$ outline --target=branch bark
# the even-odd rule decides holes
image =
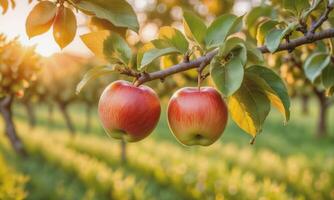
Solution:
[[[70,132],[70,133],[74,135],[76,131],[75,127],[68,112],[67,105],[68,104],[65,104],[58,102],[58,105],[61,112],[64,118],[66,124]]]
[[[18,136],[16,130],[13,120],[12,109],[13,97],[9,96],[8,96],[0,100],[0,110],[4,120],[5,124],[5,131],[9,139],[14,150],[20,155],[24,157],[28,156],[27,155],[26,150],[25,152],[24,146],[21,140]]]
[[[137,79],[135,83],[137,86],[149,81],[157,79],[164,79],[165,77],[191,69],[200,67],[203,62],[207,66],[218,52],[218,50],[216,49],[194,60],[180,63],[163,70],[157,71],[150,73],[142,73]],[[304,36],[290,41],[291,42],[280,44],[276,52],[289,50],[307,44],[312,43],[316,41],[334,37],[334,27],[323,31],[314,33],[310,33]],[[270,52],[266,46],[258,47],[258,49],[264,54]]]
[[[321,16],[311,27],[309,31],[309,33],[313,34],[327,19],[328,21],[328,17],[330,13],[333,9],[334,8],[334,4],[332,3],[330,4],[328,4],[325,11]]]
[[[26,110],[28,118],[28,123],[29,121],[30,128],[34,128],[36,125],[36,115],[33,104],[28,100],[28,101],[23,102],[23,104]]]

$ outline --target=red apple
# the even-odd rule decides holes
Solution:
[[[159,99],[155,92],[150,88],[144,85],[137,87],[126,81],[115,81],[108,86],[103,92],[100,98],[98,107],[99,117],[105,130],[111,137],[124,140],[130,142],[135,142],[141,140],[149,135],[155,128],[159,120],[161,109]]]
[[[168,118],[169,126],[176,138],[184,145],[200,145],[207,146],[212,144],[220,137],[224,130],[226,125],[228,116],[226,104],[224,102],[220,94],[212,87],[201,87],[201,89],[190,87],[179,89],[172,97],[168,106]]]

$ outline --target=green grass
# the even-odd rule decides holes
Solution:
[[[220,156],[229,156],[225,152],[231,150],[230,146],[233,144],[234,155],[241,156],[240,160],[233,158],[227,158],[225,165],[231,169],[235,167],[242,169],[247,173],[254,173],[260,180],[269,176],[270,172],[258,172],[259,166],[252,162],[262,162],[260,156],[266,155],[265,151],[267,150],[279,158],[267,158],[274,159],[288,159],[301,155],[310,159],[306,165],[310,170],[314,167],[316,179],[321,171],[315,170],[324,159],[334,157],[334,151],[333,147],[334,141],[334,124],[331,124],[334,118],[334,113],[332,108],[328,120],[330,133],[330,137],[322,139],[316,139],[314,133],[316,129],[317,117],[317,106],[316,102],[310,102],[310,114],[306,116],[302,115],[299,103],[294,101],[292,107],[290,122],[285,127],[283,124],[283,117],[275,110],[272,111],[267,119],[262,133],[257,137],[255,145],[249,145],[251,137],[245,133],[233,123],[230,118],[227,128],[219,142],[221,146],[226,148],[217,148],[217,154],[209,148],[201,147],[186,147],[177,142],[169,130],[164,105],[160,121],[154,132],[150,137],[154,141],[172,144],[176,148],[188,155],[198,154],[202,158],[207,156],[208,161],[219,161]],[[78,181],[70,182],[73,178],[71,175],[49,164],[45,164],[45,161],[40,158],[33,158],[16,165],[26,166],[18,170],[23,171],[31,176],[35,184],[29,183],[28,191],[37,196],[29,196],[30,199],[38,199],[38,193],[40,187],[42,191],[46,191],[64,199],[71,199],[71,194],[76,193],[78,197],[83,198],[90,195],[83,192],[84,186]],[[102,139],[114,141],[106,136],[99,122],[95,109],[92,119],[92,128],[90,133],[85,133],[85,109],[81,104],[76,104],[70,107],[70,113],[77,129],[79,134],[93,134]],[[47,107],[44,105],[39,105],[36,109],[38,120],[38,126],[44,128],[44,130],[49,130],[48,134],[66,131],[65,122],[56,107],[55,109],[52,126],[49,127]],[[27,123],[25,111],[21,105],[16,105],[14,110],[16,121],[18,125]],[[250,151],[255,160],[249,160],[250,163],[245,165],[242,160],[242,156],[247,155],[247,151]],[[140,177],[145,175],[126,167],[122,167],[125,172],[134,176]],[[160,190],[159,187],[151,177],[142,177],[150,183],[152,190]],[[106,162],[114,169],[121,167],[114,163],[110,162],[106,159],[101,159],[101,162]],[[55,190],[47,190],[47,188],[43,188],[50,179]],[[264,169],[270,169],[270,161],[262,163]],[[55,175],[47,176],[51,171],[55,171]],[[45,166],[46,170],[38,167]],[[133,145],[140,145],[141,141],[139,144],[130,144]],[[60,177],[61,181],[56,178]],[[288,188],[289,191],[294,189]],[[292,182],[290,185],[294,187]]]
[[[95,194],[90,191],[89,188],[85,188],[84,185],[73,176],[54,166],[46,163],[40,156],[33,156],[31,155],[27,158],[22,159],[14,154],[5,138],[1,137],[0,154],[4,155],[6,159],[11,165],[16,167],[16,170],[19,171],[29,178],[28,179],[25,190],[27,191],[27,200],[41,200],[46,199],[53,200],[57,200],[61,199],[66,200],[99,199],[94,196]]]
[[[195,199],[202,199],[208,195],[212,197],[221,192],[229,198],[229,184],[235,185],[240,192],[231,195],[231,199],[248,197],[255,194],[249,191],[256,190],[262,191],[262,195],[268,196],[271,192],[283,198],[284,195],[292,196],[301,195],[310,199],[328,199],[329,195],[333,196],[334,192],[331,188],[332,183],[334,160],[314,158],[312,160],[298,156],[288,156],[284,158],[268,150],[261,150],[257,152],[249,146],[238,148],[234,143],[217,143],[208,148],[185,149],[177,143],[165,142],[150,138],[138,143],[128,144],[128,151],[130,170],[126,166],[120,165],[120,151],[118,141],[101,137],[91,136],[80,134],[73,138],[69,135],[68,131],[60,130],[49,131],[45,128],[37,128],[30,132],[26,123],[22,121],[18,124],[19,131],[26,142],[30,143],[29,148],[35,149],[37,143],[28,141],[35,140],[49,142],[42,148],[37,148],[40,153],[47,157],[48,147],[53,146],[55,151],[58,144],[65,145],[72,149],[72,156],[75,151],[79,152],[68,161],[67,151],[58,152],[57,163],[62,162],[61,169],[70,161],[75,170],[79,170],[78,166],[84,166],[71,160],[83,156],[81,153],[89,155],[94,160],[98,159],[102,163],[107,163],[116,170],[120,169],[128,176],[135,177],[147,184],[150,190],[144,189],[146,196],[153,192],[154,196],[163,190],[153,186],[157,183],[164,185],[173,186],[174,191],[187,191],[186,196],[193,194]],[[220,186],[219,191],[215,191],[213,185],[220,180],[225,180],[225,185]],[[206,190],[198,193],[198,184],[206,184]],[[86,185],[94,186],[85,181]],[[267,187],[262,183],[267,182]],[[153,180],[147,177],[154,177]],[[51,159],[46,159],[48,163]],[[202,197],[196,195],[203,195]]]

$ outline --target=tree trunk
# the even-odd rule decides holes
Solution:
[[[27,154],[24,148],[23,144],[17,134],[15,126],[13,120],[12,112],[12,108],[13,98],[9,96],[8,97],[2,98],[0,103],[0,107],[1,113],[3,117],[5,124],[5,131],[7,135],[14,150],[20,155],[25,157]]]
[[[317,134],[316,132],[317,137],[321,138],[329,136],[328,135],[327,123],[328,111],[328,107],[327,100],[324,93],[322,95],[318,95],[319,105],[319,115],[317,129]]]
[[[92,107],[91,105],[87,105],[86,108],[86,123],[85,132],[87,132],[87,133],[91,131],[91,118],[92,112],[91,114]]]
[[[53,125],[53,113],[54,109],[52,103],[48,103],[48,127],[52,127]]]
[[[303,95],[301,96],[302,104],[302,114],[304,115],[308,115],[309,113],[309,96],[307,95]]]
[[[75,134],[76,131],[71,119],[67,109],[67,105],[65,104],[59,103],[59,107],[61,112],[63,116],[67,126],[69,130],[72,134]]]
[[[127,160],[126,151],[126,143],[122,138],[121,143],[121,160],[122,164],[126,164]]]
[[[31,128],[34,128],[36,125],[36,118],[35,111],[32,104],[30,103],[32,102],[24,102],[24,105],[27,113],[28,119],[29,124]]]

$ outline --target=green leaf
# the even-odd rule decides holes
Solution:
[[[265,37],[267,33],[268,33],[273,29],[274,29],[277,24],[279,24],[279,22],[275,20],[267,20],[259,24],[259,25],[257,29],[256,40],[258,45],[263,45],[265,41]]]
[[[191,40],[196,42],[199,46],[202,46],[204,42],[204,38],[207,30],[207,28],[205,24],[202,20],[202,19],[192,12],[190,11],[183,11],[183,23],[186,36]]]
[[[297,16],[300,16],[302,12],[310,7],[309,1],[307,0],[283,0],[283,8],[289,10],[289,11]]]
[[[233,95],[228,98],[228,107],[232,117],[233,121],[242,129],[246,132],[254,137],[262,130],[262,126],[270,110],[270,102],[265,91],[258,84],[259,77],[251,73],[245,75],[244,80],[241,86]]]
[[[270,69],[266,67],[262,66],[255,65],[248,68],[247,68],[246,72],[255,74],[260,77],[264,80],[266,84],[261,84],[263,85],[269,99],[273,105],[275,107],[284,115],[285,119],[285,121],[289,121],[290,115],[290,99],[288,94],[287,89],[280,77],[274,72]],[[270,87],[269,89],[267,88]]]
[[[179,53],[185,54],[188,50],[188,48],[189,44],[184,35],[178,30],[172,27],[166,26],[161,28],[160,28],[158,36],[159,39],[164,40],[168,43],[169,43],[170,47],[174,47],[173,48],[178,50]]]
[[[284,29],[274,29],[268,33],[268,34],[265,39],[265,44],[270,52],[273,53],[276,51],[284,37],[289,34],[294,30],[296,29],[297,25],[297,23],[291,23]]]
[[[247,49],[247,59],[250,63],[251,62],[255,64],[258,63],[262,63],[264,60],[262,52],[254,45],[253,44],[249,42],[245,42],[245,45]]]
[[[305,73],[306,77],[311,81],[314,82],[315,80],[322,72],[328,65],[330,62],[330,57],[328,54],[324,53],[314,53],[314,54],[307,58],[303,66]]]
[[[317,9],[320,4],[322,1],[323,0],[313,0],[312,3],[312,5],[306,10],[303,11],[305,12],[302,12],[301,18],[304,19],[305,22],[306,20],[311,13],[316,9]]]
[[[171,27],[162,27],[159,32],[158,39],[152,41],[148,44],[144,45],[138,52],[137,57],[137,62],[138,66],[136,67],[140,70],[143,70],[156,59],[162,56],[179,53],[184,54],[188,51],[188,46],[189,46],[188,42],[182,33],[176,29]]]
[[[126,27],[136,32],[138,32],[139,28],[139,25],[136,14],[133,9],[130,5],[126,0],[114,0],[110,1],[102,0],[81,0],[79,1],[74,1],[76,6],[81,10],[85,11],[83,12],[88,12],[92,13],[97,16],[96,17],[108,20],[110,22],[116,26],[119,27]]]
[[[239,57],[243,65],[245,65],[247,61],[247,49],[245,45],[245,41],[240,38],[236,37],[232,37],[234,38],[230,38],[223,43],[219,49],[218,57],[219,56],[223,58],[227,57],[230,54],[230,52],[233,57]]]
[[[153,46],[159,49],[162,49],[171,47],[170,43],[168,41],[160,39],[156,39],[154,40],[153,40],[150,42],[154,45]]]
[[[266,37],[265,40],[265,44],[269,51],[273,53],[274,52],[276,51],[280,44],[282,39],[283,39],[284,35],[284,29],[275,29],[271,31],[270,31]]]
[[[323,86],[328,89],[329,88],[334,86],[334,66],[333,64],[329,64],[322,72],[321,78]]]
[[[138,49],[137,56],[136,65],[137,63],[137,69],[140,70],[145,68],[147,66],[141,66],[141,64],[143,57],[145,53],[146,52],[154,48],[155,48],[152,42],[148,43],[147,43],[142,46]]]
[[[131,59],[132,55],[130,47],[128,45],[124,39],[119,35],[115,33],[111,33],[104,41],[103,46],[103,52],[108,61],[112,64],[116,64],[121,63],[127,66],[130,64]]]
[[[142,59],[141,57],[138,70],[142,70],[144,69],[156,59],[162,56],[163,56],[175,53],[179,53],[178,50],[172,47],[168,48],[160,49],[154,48],[147,51],[142,54]]]
[[[245,17],[245,24],[247,29],[252,37],[256,38],[257,26],[258,22],[261,18],[266,17],[270,17],[268,18],[275,19],[276,17],[276,11],[270,6],[259,6],[261,7],[256,7],[251,10]]]
[[[99,67],[94,67],[87,72],[79,83],[76,88],[76,94],[79,94],[83,88],[87,83],[100,77],[104,75],[107,75],[115,72],[115,70],[113,66],[97,66]]]
[[[239,17],[236,16],[231,14],[226,14],[219,17],[214,21],[212,23],[209,27],[206,34],[205,38],[205,42],[207,49],[211,49],[217,47],[222,44],[229,35],[234,33],[240,31],[242,27],[242,20],[243,16]]]
[[[216,87],[223,95],[227,97],[231,95],[237,90],[239,89],[243,80],[244,74],[244,68],[241,59],[238,57],[233,57],[229,62],[222,64],[220,59],[216,58],[211,62],[210,67],[210,71],[211,77]]]

